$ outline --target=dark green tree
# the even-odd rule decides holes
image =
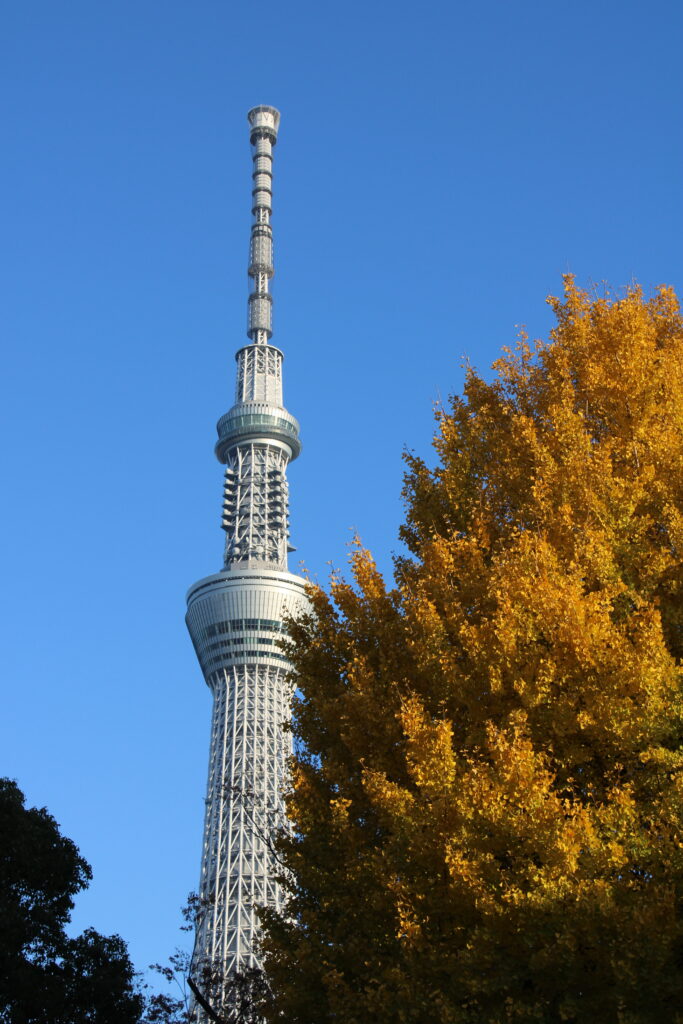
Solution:
[[[66,934],[75,894],[87,887],[93,873],[73,842],[62,835],[54,818],[43,808],[26,808],[22,792],[13,780],[0,778],[0,1024],[138,1024],[145,1003],[137,987],[136,976],[124,942],[119,936],[103,936],[91,928],[73,939]]]

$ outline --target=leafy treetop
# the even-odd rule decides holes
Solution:
[[[289,627],[298,685],[294,729],[298,747],[287,804],[295,831],[279,839],[288,899],[282,915],[266,912],[266,967],[274,995],[269,1018],[296,1024],[438,1021],[447,1024],[568,1021],[631,1024],[683,1020],[679,999],[683,980],[683,784],[681,670],[683,639],[683,329],[674,292],[664,287],[648,300],[637,287],[620,297],[588,295],[567,278],[564,300],[550,299],[558,322],[547,343],[530,344],[525,336],[497,362],[491,383],[470,369],[463,393],[439,413],[436,468],[407,455],[405,542],[410,555],[397,561],[395,588],[388,589],[368,553],[358,547],[352,555],[353,584],[334,576],[329,594],[311,585],[312,616]]]

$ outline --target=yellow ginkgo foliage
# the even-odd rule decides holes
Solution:
[[[291,649],[299,686],[294,725],[297,747],[288,799],[292,830],[278,840],[287,898],[282,914],[266,913],[265,961],[273,996],[268,1017],[291,1024],[503,1024],[507,1022],[654,1024],[683,1021],[683,783],[681,664],[683,636],[683,330],[675,295],[665,287],[647,301],[636,287],[620,298],[590,296],[566,279],[564,300],[551,299],[558,323],[547,343],[521,342],[498,361],[492,383],[470,371],[464,391],[439,417],[436,469],[409,455],[403,538],[411,555],[398,561],[394,588],[386,587],[369,554],[359,547],[352,556],[353,583],[333,578],[330,594],[312,586],[313,615],[291,626]]]

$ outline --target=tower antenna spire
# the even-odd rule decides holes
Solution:
[[[272,229],[270,223],[272,211],[272,174],[273,148],[276,144],[280,118],[279,112],[271,106],[259,105],[248,111],[253,162],[252,221],[248,272],[251,282],[248,310],[248,324],[247,333],[253,343],[261,345],[267,344],[272,335],[272,297],[269,291],[269,282],[274,273]]]

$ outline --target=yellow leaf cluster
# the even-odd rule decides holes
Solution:
[[[283,913],[266,912],[265,958],[273,993],[271,1019],[303,1024],[382,1022],[640,1024],[683,1021],[683,706],[680,681],[683,640],[683,330],[674,293],[665,287],[649,300],[635,287],[620,297],[587,295],[568,277],[563,300],[550,299],[558,322],[547,343],[530,344],[525,337],[499,360],[491,383],[470,370],[464,392],[439,414],[435,469],[412,456],[407,457],[405,542],[410,556],[398,561],[394,588],[389,590],[368,553],[357,545],[351,557],[352,582],[334,577],[329,593],[311,586],[312,616],[290,626],[299,691],[295,711],[296,750],[287,802],[293,830],[278,841],[288,899]]]

